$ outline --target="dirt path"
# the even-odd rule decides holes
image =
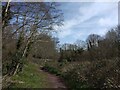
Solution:
[[[67,90],[67,87],[65,85],[63,80],[59,77],[55,75],[48,73],[50,72],[46,72],[42,70],[41,71],[46,74],[47,74],[48,78],[48,81],[46,81],[50,83],[50,87],[48,88],[65,88],[65,90]]]

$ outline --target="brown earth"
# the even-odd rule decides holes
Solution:
[[[67,90],[67,88],[65,84],[63,79],[55,75],[45,71],[42,70],[40,70],[48,76],[48,81],[46,81],[50,83],[50,86],[46,88],[59,88],[60,89],[61,87],[61,89],[65,88],[63,89]],[[58,90],[59,89],[57,89],[57,90]]]

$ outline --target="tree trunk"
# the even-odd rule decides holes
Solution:
[[[13,75],[14,76],[17,72],[20,65],[20,63],[18,63],[14,72]]]
[[[20,60],[21,61],[24,57],[27,52],[28,44],[29,46],[30,41],[28,41],[25,48],[22,56]],[[14,76],[16,74],[19,68],[20,64],[21,63],[18,63],[15,70],[13,74]]]
[[[6,18],[7,14],[10,3],[11,0],[8,0],[7,4],[4,15],[5,15]],[[2,25],[3,27],[5,23],[5,19],[2,23]]]

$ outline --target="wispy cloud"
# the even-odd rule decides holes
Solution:
[[[103,3],[99,2],[101,3],[85,3],[82,5],[81,3],[77,4],[77,7],[73,7],[75,10],[75,12],[72,10],[70,15],[66,15],[69,17],[73,16],[73,17],[69,19],[65,19],[64,25],[58,33],[59,39],[60,37],[61,42],[73,42],[77,39],[85,40],[89,34],[94,33],[102,35],[106,33],[105,32],[116,25],[117,25],[118,17],[118,7],[117,3]],[[77,3],[75,3],[71,3],[71,7],[72,5],[73,4],[73,6]],[[69,11],[70,13],[70,9],[68,9],[68,13]],[[67,12],[64,12],[65,15]]]

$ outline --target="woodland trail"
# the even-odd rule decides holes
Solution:
[[[63,89],[64,88],[66,90],[67,90],[67,88],[63,80],[61,80],[63,79],[55,75],[50,73],[43,70],[39,70],[42,72],[47,75],[47,82],[51,83],[50,84],[50,87],[46,87],[49,88],[57,88],[57,90]],[[60,89],[58,89],[58,88],[59,88]]]

